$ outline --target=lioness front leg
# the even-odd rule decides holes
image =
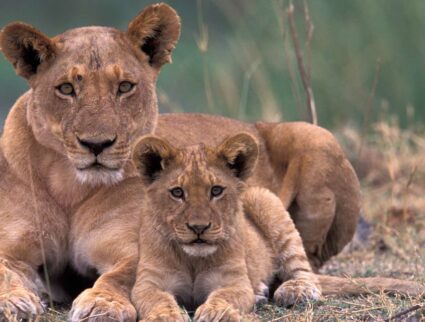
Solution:
[[[44,312],[44,308],[40,296],[43,289],[42,287],[42,283],[37,274],[30,266],[21,261],[10,259],[0,258],[0,321],[8,321],[13,319],[13,316],[16,320],[25,319],[29,319],[38,315]]]
[[[253,187],[246,190],[242,197],[244,209],[248,217],[262,232],[272,244],[273,250],[277,259],[276,266],[279,277],[285,282],[274,292],[274,301],[278,304],[284,306],[292,305],[297,302],[302,302],[312,300],[318,300],[321,295],[320,284],[309,263],[300,235],[288,213],[285,209],[280,199],[270,191],[264,188]]]
[[[71,311],[69,315],[71,321],[75,322],[84,320],[92,322],[97,321],[113,321],[132,322],[136,320],[136,313],[135,309],[129,300],[131,287],[133,286],[135,271],[135,266],[137,262],[137,257],[124,259],[113,266],[107,271],[101,275],[95,283],[93,287],[85,290],[74,300]]]
[[[22,319],[31,319],[45,311],[41,296],[48,294],[37,271],[44,265],[51,276],[60,271],[65,261],[64,255],[66,251],[65,233],[68,229],[64,214],[46,194],[41,189],[37,189],[33,195],[28,187],[22,184],[9,172],[2,167],[0,154],[0,217],[0,321],[10,321]],[[37,209],[34,208],[33,199],[37,200]]]
[[[93,286],[83,292],[74,300],[70,314],[70,321],[136,321],[136,311],[130,300],[130,295],[134,282],[138,257],[139,216],[140,201],[144,198],[142,185],[133,181],[125,185],[112,187],[103,189],[82,205],[74,215],[71,225],[71,258],[73,266],[83,275],[87,275],[90,269],[94,269],[101,275]],[[132,201],[122,202],[130,192],[137,195]]]

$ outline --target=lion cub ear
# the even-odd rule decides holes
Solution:
[[[51,39],[36,29],[29,25],[22,23],[17,22],[6,25],[0,33],[0,48],[3,52],[8,60],[12,63],[18,75],[20,75],[27,79],[37,73],[39,66],[51,60],[55,55],[55,47]]]
[[[245,133],[241,133],[225,139],[217,148],[217,155],[220,159],[225,161],[227,167],[231,169],[237,178],[245,181],[250,176],[257,162],[259,151],[257,140],[252,135]]]
[[[177,156],[177,150],[173,147],[165,140],[158,137],[149,135],[143,137],[137,142],[133,151],[133,161],[141,176],[147,183],[152,183],[158,176],[170,163]]]
[[[136,17],[129,23],[127,34],[131,41],[148,56],[150,65],[159,70],[163,64],[171,62],[171,53],[175,46],[180,36],[180,27],[181,29],[180,19],[175,10],[165,3],[161,3],[148,6]]]

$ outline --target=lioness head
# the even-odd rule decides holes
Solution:
[[[172,146],[165,140],[152,136],[144,137],[135,147],[133,159],[142,177],[148,185],[147,202],[147,216],[151,216],[155,222],[155,226],[161,234],[180,247],[188,254],[194,256],[206,256],[215,252],[219,246],[234,235],[237,215],[241,210],[239,195],[243,186],[243,181],[250,175],[258,157],[258,146],[256,141],[251,135],[243,133],[227,139],[214,149],[201,145],[178,149]]]
[[[28,97],[27,112],[28,122],[38,142],[66,156],[81,182],[93,184],[117,182],[122,178],[124,164],[129,160],[131,143],[134,138],[153,131],[157,117],[157,100],[155,90],[156,79],[162,65],[171,61],[171,53],[180,35],[180,21],[175,11],[166,4],[155,4],[146,8],[135,18],[131,21],[126,32],[106,27],[87,27],[70,30],[53,38],[48,37],[29,25],[21,23],[11,23],[4,28],[0,35],[0,46],[7,59],[13,64],[17,73],[27,79],[31,87]]]

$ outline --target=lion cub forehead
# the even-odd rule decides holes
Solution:
[[[177,180],[180,184],[184,185],[190,182],[196,181],[201,184],[212,184],[217,181],[217,177],[214,170],[215,166],[214,158],[214,154],[212,150],[208,149],[203,143],[187,147],[180,151],[181,164],[183,165],[183,169]]]

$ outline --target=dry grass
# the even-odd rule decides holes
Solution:
[[[415,130],[401,130],[397,125],[386,122],[374,124],[372,133],[359,159],[357,153],[360,142],[360,134],[350,129],[341,130],[341,139],[347,151],[354,151],[351,156],[352,162],[356,164],[362,176],[363,206],[363,215],[373,228],[368,241],[360,240],[355,241],[340,254],[329,261],[322,270],[322,273],[334,275],[346,275],[354,277],[384,276],[418,281],[425,284],[425,138]],[[423,300],[382,294],[371,294],[363,296],[342,298],[329,297],[317,303],[299,306],[289,309],[285,309],[270,305],[261,306],[246,320],[273,321],[382,321],[398,316],[390,321],[425,321],[425,306]],[[412,311],[402,315],[397,315],[409,309]]]

